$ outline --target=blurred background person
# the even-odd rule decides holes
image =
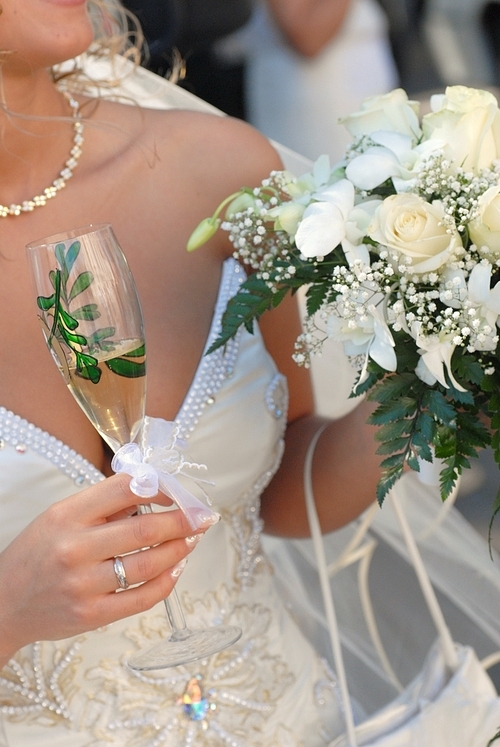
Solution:
[[[328,152],[334,162],[340,159],[350,139],[349,133],[337,122],[339,118],[357,109],[365,97],[389,91],[399,84],[399,77],[389,42],[387,21],[381,6],[374,0],[270,0],[257,3],[250,23],[245,30],[246,67],[245,74],[245,96],[248,120],[268,136],[312,159]]]

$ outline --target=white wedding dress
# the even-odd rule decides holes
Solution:
[[[221,747],[320,747],[345,731],[336,678],[318,652],[328,655],[317,582],[308,562],[308,543],[283,544],[271,539],[269,546],[275,565],[271,564],[262,548],[259,497],[280,462],[287,407],[287,383],[266,351],[260,335],[242,330],[228,346],[202,358],[177,419],[190,459],[208,466],[208,477],[214,481],[214,508],[222,513],[222,521],[209,531],[192,555],[178,585],[190,627],[227,623],[239,625],[244,633],[239,643],[206,661],[150,674],[136,674],[125,665],[131,653],[169,634],[163,605],[149,612],[69,640],[37,643],[22,649],[0,673],[0,747],[178,747],[191,744]],[[8,544],[24,526],[51,503],[103,478],[97,470],[68,447],[12,413],[0,409],[0,504],[2,508],[0,548]],[[386,648],[394,664],[394,680],[410,681],[435,636],[395,538],[388,506],[385,521],[368,538],[381,544],[373,566],[373,599]],[[335,576],[334,584],[353,692],[360,705],[358,714],[380,707],[397,693],[398,686],[376,660],[359,604],[361,580],[352,575],[353,565]],[[474,575],[475,611],[461,610],[460,579],[456,589],[444,583],[446,608],[462,642],[471,642],[488,654],[500,635],[492,593],[498,593],[498,566],[485,575],[486,555],[461,569]],[[225,261],[218,299],[208,343],[215,339],[225,305],[245,275],[234,259]],[[459,544],[459,555],[485,549],[470,529],[451,524],[451,538]],[[331,536],[330,551],[341,552],[364,519]],[[442,556],[442,538],[436,538],[437,575],[454,562],[453,553]],[[181,696],[193,694],[193,683],[202,689],[198,706],[187,713]],[[417,514],[425,519],[425,494]],[[484,618],[478,625],[474,613]]]
[[[226,348],[202,359],[177,419],[190,459],[208,466],[208,478],[214,482],[214,508],[222,514],[223,520],[210,530],[191,556],[178,585],[189,626],[197,627],[227,622],[241,626],[244,635],[236,645],[206,661],[147,675],[133,674],[125,665],[127,657],[138,648],[169,634],[163,605],[148,613],[71,640],[40,643],[23,649],[0,674],[0,700],[5,744],[9,747],[82,747],[113,745],[141,747],[222,744],[262,747],[318,746],[324,744],[322,734],[331,736],[342,729],[335,693],[335,681],[301,634],[275,589],[273,570],[262,551],[260,540],[259,497],[280,462],[287,407],[287,384],[263,346],[261,337],[243,331]],[[57,440],[3,409],[0,413],[0,459],[2,520],[0,530],[0,547],[4,547],[32,519],[52,502],[101,479],[99,472]],[[233,259],[225,263],[210,341],[214,341],[223,309],[245,274]],[[208,707],[204,718],[196,720],[198,713],[186,714],[180,699],[193,678],[198,677]]]

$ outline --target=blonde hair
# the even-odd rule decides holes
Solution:
[[[88,51],[93,57],[104,58],[112,63],[118,56],[126,58],[133,63],[132,70],[140,64],[144,41],[143,34],[138,20],[131,12],[124,8],[119,0],[87,0],[88,6],[94,29],[94,40]],[[110,79],[96,81],[90,80],[87,74],[82,70],[81,61],[77,58],[71,62],[52,68],[53,80],[66,90],[76,93],[84,93],[89,90],[110,88],[117,86],[123,74],[115,73]]]

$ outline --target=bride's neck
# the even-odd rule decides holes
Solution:
[[[55,87],[48,71],[43,70],[28,76],[2,76],[2,106],[0,110],[0,203],[7,204],[28,198],[42,186],[46,187],[60,168],[67,155],[72,136],[71,119],[71,112],[67,101]]]

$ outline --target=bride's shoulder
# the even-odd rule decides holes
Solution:
[[[146,115],[153,128],[159,153],[172,154],[172,150],[181,159],[189,160],[192,171],[203,175],[209,173],[213,176],[230,172],[236,177],[247,180],[239,184],[258,182],[272,170],[281,168],[281,162],[275,150],[264,136],[248,124],[232,117],[202,112],[176,109],[176,110],[150,112]]]
[[[158,161],[189,161],[191,172],[210,170],[212,174],[223,172],[227,167],[237,176],[238,172],[249,181],[254,173],[258,179],[263,178],[270,170],[280,168],[281,164],[279,157],[267,139],[247,123],[231,117],[214,113],[181,109],[155,109],[138,106],[132,102],[126,104],[101,99],[94,107],[90,104],[90,115],[96,124],[104,122],[108,126],[102,130],[123,145],[128,139],[129,145],[138,145],[147,151],[154,153]]]

